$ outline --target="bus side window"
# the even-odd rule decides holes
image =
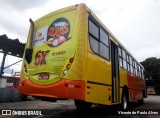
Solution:
[[[100,41],[100,55],[105,58],[109,60],[109,48],[102,43]]]
[[[109,43],[108,34],[105,32],[103,32],[105,31],[100,28],[100,41],[107,46],[109,46],[109,44],[108,41]]]
[[[122,60],[122,58],[120,56],[119,59],[120,67],[123,67]]]
[[[138,68],[138,77],[141,77],[140,66],[139,64],[137,68]]]
[[[127,70],[130,71],[130,67],[129,60],[129,55],[127,53]]]
[[[98,54],[99,50],[99,43],[96,39],[91,36],[90,37],[90,42],[92,50]]]
[[[118,48],[119,58],[119,63],[120,67],[123,67],[123,63],[122,60],[123,62],[122,55],[122,50],[119,46]]]
[[[133,69],[132,62],[132,58],[133,57],[129,56],[130,65],[130,69],[131,73],[133,73]]]
[[[90,19],[89,22],[89,33],[91,33],[95,38],[99,39],[99,29]]]
[[[142,75],[143,75],[142,71],[142,67],[140,68],[140,72],[141,76],[140,74],[141,78],[143,78]]]
[[[123,63],[123,68],[126,69],[127,69],[126,57],[126,53],[124,49],[122,49],[122,53]]]
[[[99,54],[99,27],[95,25],[97,24],[93,23],[90,19],[89,21],[89,38],[91,47],[93,51],[94,52],[98,54]]]
[[[107,33],[103,30],[100,28],[100,55],[105,58],[109,60],[109,41],[108,37],[109,37]]]
[[[133,72],[136,77],[137,75],[137,63],[134,59],[133,61]]]
[[[108,32],[104,32],[106,31],[104,30],[99,26],[95,25],[97,24],[95,23],[90,20],[89,21],[89,38],[91,47],[93,51],[94,52],[99,55],[108,60],[109,60],[110,56],[109,55],[109,37],[107,33]]]
[[[137,77],[137,62],[135,60],[135,74]]]
[[[122,51],[120,47],[118,47],[118,50],[119,56],[123,57],[122,56]]]
[[[137,75],[139,78],[139,64],[137,64]]]
[[[142,68],[142,79],[144,80],[145,79],[144,76],[144,70]]]

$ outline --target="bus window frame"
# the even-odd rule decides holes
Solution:
[[[130,54],[126,53],[127,59],[127,71],[130,72],[131,72],[130,65],[129,55]]]
[[[128,55],[126,50],[121,46],[119,44],[118,48],[118,52],[119,54],[119,50],[121,54],[122,55],[118,54],[119,57],[119,62],[120,60],[121,58],[121,62],[118,63],[123,63],[122,64],[122,66],[120,66],[121,68],[127,71],[128,71],[128,67],[127,63],[128,65],[127,60],[127,55]],[[126,64],[126,68],[124,68],[124,61]],[[126,53],[125,54],[125,58],[123,54]],[[123,52],[124,52],[125,53],[123,53]],[[119,65],[120,65],[120,64],[119,64]]]
[[[145,78],[143,76],[143,71],[142,73],[143,69],[142,66],[129,54],[128,53],[123,47],[119,45],[118,47],[118,51],[119,61],[119,67],[127,71],[128,72],[129,72],[135,76],[139,77],[141,79]],[[124,67],[124,63],[123,65],[124,61],[122,60],[125,60],[126,64],[126,70]],[[125,52],[125,59],[122,57],[124,57],[123,52]],[[122,63],[122,67],[120,64],[120,63]],[[140,72],[139,70],[140,67]]]
[[[123,67],[126,71],[127,69],[127,59],[126,50],[125,52],[124,48],[122,48],[122,53],[123,63]],[[126,63],[124,63],[124,62],[125,62]],[[125,64],[125,67],[124,65]]]
[[[123,68],[123,62],[122,53],[122,49],[119,45],[118,47],[118,51],[119,61],[119,67]]]
[[[110,58],[111,51],[110,53],[111,48],[110,50],[111,45],[110,47],[110,42],[109,33],[104,29],[106,28],[103,28],[100,24],[99,22],[98,24],[98,21],[90,15],[88,17],[88,38],[90,47],[93,53],[99,57],[105,60],[110,61],[111,56]],[[89,28],[89,21],[90,21],[99,28],[99,39],[98,39],[93,35],[90,33]],[[100,43],[101,43],[107,47],[108,49],[109,54],[108,52],[108,58],[103,57],[105,56],[100,55]],[[100,40],[100,29],[104,31],[102,32],[105,32],[107,34],[108,38],[108,46]],[[96,40],[97,42],[98,40],[98,45],[99,45],[98,49],[98,53],[96,53],[93,49],[91,45],[90,36]]]

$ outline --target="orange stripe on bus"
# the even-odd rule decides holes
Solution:
[[[17,92],[20,94],[24,94],[34,96],[42,96],[47,97],[60,98],[77,99],[84,100],[85,96],[84,98],[85,92],[85,82],[81,81],[77,81],[61,79],[60,81],[51,85],[44,85],[46,86],[39,85],[32,83],[29,79],[27,80],[21,81],[20,84],[22,86],[18,86],[19,91]]]

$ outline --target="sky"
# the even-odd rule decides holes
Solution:
[[[30,24],[29,22],[29,18],[32,18],[34,21],[43,16],[58,9],[72,5],[80,3],[85,3],[95,14],[105,25],[114,35],[128,50],[139,62],[143,61],[147,58],[151,57],[155,57],[160,58],[160,4],[160,0],[0,0],[0,35],[6,34],[9,38],[14,39],[18,38],[21,42],[25,43],[26,41]],[[11,64],[15,62],[12,58],[8,56],[8,64]],[[3,54],[0,54],[0,63],[2,59]],[[16,61],[21,60],[19,59],[15,59]]]

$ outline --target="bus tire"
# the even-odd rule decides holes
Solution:
[[[56,102],[57,100],[58,99],[47,97],[41,97],[41,100],[44,101]]]
[[[127,110],[129,105],[129,102],[128,97],[126,93],[123,93],[122,96],[122,100],[121,105],[123,110]]]
[[[144,103],[144,100],[142,99],[140,100],[138,100],[138,104],[141,105],[145,104]]]
[[[27,101],[27,95],[21,94],[21,101]]]
[[[145,96],[145,91],[143,89],[143,92],[142,99],[138,100],[138,104],[141,105],[145,104],[144,103],[144,99],[143,99]]]
[[[92,103],[87,102],[80,100],[74,100],[75,104],[77,110],[85,110],[83,109],[87,110],[85,109],[90,109],[92,105]]]

